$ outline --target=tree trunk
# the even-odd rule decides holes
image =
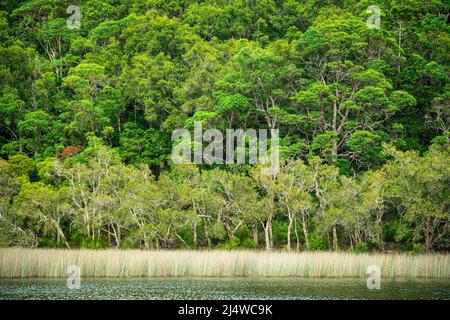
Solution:
[[[272,225],[272,221],[273,217],[272,214],[270,214],[268,222],[268,229],[269,235],[270,249],[274,248],[273,247],[273,238]]]
[[[90,227],[87,215],[87,213],[85,213],[84,216],[84,222],[86,226],[86,230],[88,238],[89,237],[91,237],[91,234]]]
[[[69,244],[68,243],[66,238],[64,234],[60,228],[58,231],[60,234],[62,238],[67,249],[71,249]]]
[[[424,226],[424,234],[426,250],[427,252],[431,252],[432,250],[432,236],[431,236],[428,223],[425,223]]]
[[[302,226],[303,232],[305,239],[306,248],[309,249],[309,242],[308,227],[306,218],[304,213],[302,213]]]
[[[296,251],[298,252],[300,248],[299,236],[298,234],[297,223],[297,219],[294,219],[294,230],[296,238]]]
[[[211,240],[209,236],[208,227],[208,223],[207,219],[204,219],[204,230],[206,241],[207,239],[208,248],[211,248],[212,244]]]
[[[271,237],[272,239],[271,226],[272,214],[270,214],[266,223],[264,224],[262,221],[261,223],[264,229],[265,238],[266,250],[269,251],[272,249],[272,245],[273,243]]]
[[[336,99],[333,104],[333,112],[332,127],[333,131],[334,131],[338,137],[339,133],[337,131],[337,120],[338,108],[337,101],[339,96],[339,92],[337,88],[336,89]],[[334,164],[336,163],[338,150],[338,139],[337,136],[333,143],[332,154],[333,155],[332,162]]]
[[[111,227],[113,231],[114,239],[116,244],[116,248],[120,248],[120,237],[119,232],[121,231],[118,229],[117,231],[116,228],[115,229],[114,224],[111,224]],[[121,227],[117,227],[119,228]]]
[[[332,233],[333,239],[333,247],[336,252],[338,249],[338,245],[337,234],[336,225],[333,225]]]
[[[270,250],[272,250],[273,246],[273,240],[272,223],[272,214],[270,214],[269,219],[268,221],[267,219],[267,228],[269,232],[269,238]]]
[[[198,222],[194,221],[193,226],[193,236],[194,246],[197,247],[197,223]]]
[[[400,21],[399,25],[398,40],[398,61],[397,70],[399,74],[401,71],[401,66],[400,62],[401,58],[402,42],[402,24]]]
[[[143,239],[145,249],[149,249],[149,242],[148,244],[147,234],[145,233],[144,232]]]
[[[253,241],[256,247],[258,247],[259,243],[258,235],[258,231],[257,224],[255,224],[252,226],[253,240]]]
[[[291,231],[293,223],[293,218],[291,214],[290,213],[288,214],[289,220],[289,221],[287,233],[287,250],[290,251],[291,251]]]
[[[223,222],[229,238],[230,240],[234,235],[234,233],[228,221],[227,220]]]
[[[377,240],[377,241],[381,250],[384,251],[384,245],[382,237],[382,233],[381,220],[382,219],[381,216],[377,216],[376,223],[376,230],[377,236],[376,234]]]
[[[264,228],[265,234],[265,238],[266,250],[269,251],[270,251],[271,247],[270,247],[269,230],[266,222],[266,226]]]
[[[118,249],[120,249],[121,245],[121,228],[118,224],[117,226],[117,230],[118,236],[116,240],[116,244]]]

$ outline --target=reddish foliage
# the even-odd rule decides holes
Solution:
[[[62,151],[60,155],[60,159],[65,160],[66,158],[74,156],[82,151],[82,149],[81,147],[69,146]]]

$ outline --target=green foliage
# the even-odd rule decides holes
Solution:
[[[369,249],[369,245],[365,242],[358,242],[355,246],[355,247],[354,251],[358,253],[363,253],[368,251]]]
[[[45,246],[175,248],[202,247],[247,248],[256,247],[318,250],[358,248],[364,243],[379,251],[391,246],[411,252],[424,245],[426,251],[449,250],[448,211],[450,113],[449,102],[449,63],[450,35],[445,1],[377,1],[382,13],[381,30],[367,28],[369,1],[221,1],[169,0],[86,1],[81,4],[81,29],[67,29],[67,1],[31,1],[2,2],[0,14],[0,191],[0,245]],[[172,130],[183,128],[192,129],[195,121],[202,121],[205,129],[279,129],[282,163],[278,176],[261,176],[260,166],[171,166]]]
[[[412,246],[412,248],[411,253],[416,254],[422,254],[424,253],[426,249],[424,245],[419,243],[414,243]]]
[[[309,241],[309,245],[308,250],[312,251],[316,251],[325,250],[328,248],[327,242],[323,239],[321,235],[317,233],[312,233],[310,236]]]
[[[256,248],[256,244],[251,240],[250,239],[246,239],[242,242],[241,247],[241,248],[250,249],[254,249]]]
[[[217,247],[221,249],[231,250],[239,248],[241,243],[240,239],[235,236],[232,236],[230,240],[224,243],[220,243]]]
[[[33,160],[26,156],[19,154],[15,155],[8,158],[9,170],[11,170],[14,175],[21,176],[25,176],[30,177],[30,176],[35,170],[35,164]]]

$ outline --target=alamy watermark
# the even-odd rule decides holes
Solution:
[[[67,7],[66,13],[71,15],[67,20],[67,28],[70,29],[80,29],[81,27],[81,11],[79,6],[75,5],[69,5],[71,6]]]
[[[381,29],[381,11],[380,7],[375,5],[372,5],[368,7],[366,11],[371,14],[366,21],[367,27],[370,29]]]
[[[367,274],[368,276],[366,284],[367,284],[367,288],[370,290],[375,290],[373,289],[380,290],[381,288],[381,268],[377,265],[372,265],[367,268]]]
[[[68,288],[71,289],[80,289],[81,287],[81,269],[79,266],[75,265],[71,265],[67,267],[67,272],[69,275],[66,282]]]
[[[202,122],[195,121],[194,124],[194,136],[192,140],[191,132],[187,129],[177,129],[172,134],[172,141],[178,142],[174,147],[172,151],[172,161],[177,164],[249,164],[251,165],[262,164],[262,174],[267,175],[274,175],[278,173],[279,169],[279,133],[278,129],[247,129],[244,133],[244,129],[226,129],[225,138],[223,132],[217,129],[209,129],[203,132]],[[269,147],[269,130],[270,132],[270,150]],[[204,147],[204,142],[209,143]],[[246,147],[248,144],[248,154]]]

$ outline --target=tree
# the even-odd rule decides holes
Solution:
[[[79,157],[85,157],[84,163],[82,162],[71,164],[69,160],[64,163],[55,162],[55,170],[57,175],[66,179],[68,183],[68,193],[74,209],[77,213],[77,223],[83,230],[84,235],[93,242],[99,239],[103,221],[103,214],[110,209],[107,197],[116,191],[108,189],[108,185],[103,182],[108,179],[114,166],[120,166],[120,161],[117,154],[107,148],[96,138],[91,138],[90,145]],[[116,185],[113,183],[113,187],[121,187]]]
[[[225,99],[224,92],[231,96],[228,99],[236,100],[238,98],[242,101],[236,105],[238,112],[246,112],[248,117],[255,121],[262,117],[268,128],[273,129],[277,128],[279,121],[279,114],[283,112],[289,112],[281,107],[286,104],[295,92],[295,86],[298,79],[299,73],[294,64],[286,64],[282,57],[268,50],[249,44],[241,49],[239,53],[234,56],[229,67],[230,71],[224,76],[223,80],[218,81],[216,85],[219,90],[221,100]],[[250,103],[250,107],[249,111],[245,108],[247,99]]]
[[[448,251],[447,151],[450,131],[448,100],[450,31],[446,1],[380,1],[364,0],[246,1],[89,0],[79,4],[82,13],[80,30],[67,28],[67,0],[26,0],[3,3],[0,13],[0,158],[0,239],[1,245],[144,248],[257,247],[264,233],[265,248],[306,249],[325,248],[327,243],[334,249],[366,247],[376,251],[389,247],[400,250]],[[281,171],[275,175],[263,176],[260,164],[183,166],[171,163],[171,133],[176,129],[191,129],[196,121],[202,121],[204,129],[276,129],[279,133]],[[367,8],[374,5],[380,7],[381,28],[370,28],[367,23],[375,13]]]
[[[324,227],[323,231],[327,234],[331,228],[332,234],[332,243],[334,250],[338,249],[338,243],[337,230],[338,220],[334,213],[329,211],[333,202],[331,198],[327,195],[338,188],[338,168],[323,163],[323,160],[317,157],[313,157],[309,159],[309,165],[313,173],[313,193],[317,202],[317,209],[316,220],[320,222],[325,220],[325,223],[321,223]],[[328,219],[324,220],[325,215]]]
[[[276,214],[276,194],[274,186],[275,182],[276,176],[272,175],[266,175],[262,174],[260,166],[256,166],[251,173],[253,178],[258,184],[264,193],[264,198],[267,204],[264,217],[260,221],[264,231],[266,251],[272,250],[273,244],[272,221]]]
[[[40,182],[32,183],[27,183],[22,184],[20,192],[14,199],[14,205],[18,215],[28,217],[31,221],[29,222],[28,229],[31,229],[38,233],[40,237],[46,237],[51,232],[56,233],[56,244],[63,243],[66,247],[70,249],[67,237],[64,231],[64,223],[69,219],[72,212],[70,207],[67,202],[67,198],[66,189],[63,188],[59,189],[44,184]]]
[[[387,196],[393,203],[399,215],[401,222],[406,223],[414,230],[413,239],[418,240],[424,239],[426,250],[431,251],[438,246],[448,235],[450,218],[448,214],[449,199],[446,190],[449,184],[449,177],[448,170],[450,157],[449,156],[449,145],[440,146],[433,146],[429,152],[425,157],[421,158],[414,152],[402,152],[387,146],[386,151],[394,158],[386,167],[386,172],[390,176]]]
[[[314,188],[312,171],[301,161],[293,161],[285,166],[282,170],[282,174],[279,178],[278,197],[280,202],[287,210],[289,222],[287,236],[288,243],[287,245],[289,252],[291,248],[291,232],[293,225],[294,227],[296,242],[296,247],[298,252],[300,246],[297,228],[297,215],[300,214],[300,221],[302,228],[306,249],[309,249],[309,219],[314,207],[313,200],[311,194]]]
[[[308,225],[309,219],[313,206],[313,200],[310,194],[314,187],[313,182],[313,177],[312,173],[306,165],[302,161],[298,160],[287,163],[281,168],[281,172],[271,178],[262,179],[261,175],[259,178],[263,188],[273,197],[274,205],[279,204],[281,212],[286,213],[288,219],[287,240],[287,250],[291,251],[291,239],[293,229],[295,233],[297,251],[299,250],[300,244],[297,226],[298,215],[300,215],[300,223],[302,226],[303,235],[305,240],[305,247],[309,248]]]
[[[218,206],[218,218],[223,224],[230,240],[235,234],[245,223],[245,216],[248,208],[256,202],[257,196],[252,182],[250,178],[238,175],[233,175],[219,169],[216,169],[209,172],[205,173],[206,177],[205,178],[210,192],[215,192],[220,196]]]
[[[303,119],[301,130],[307,135],[307,141],[312,141],[311,151],[325,154],[331,163],[338,163],[338,160],[350,162],[357,161],[359,167],[367,168],[367,164],[360,162],[366,145],[379,145],[381,138],[379,131],[384,129],[384,125],[393,114],[401,109],[415,105],[416,100],[405,91],[393,90],[392,84],[374,60],[382,58],[368,56],[365,50],[368,46],[370,34],[365,24],[343,10],[337,10],[340,14],[326,10],[317,19],[315,23],[294,43],[295,59],[305,66],[305,79],[295,97],[298,111]],[[361,148],[361,137],[366,140]]]

